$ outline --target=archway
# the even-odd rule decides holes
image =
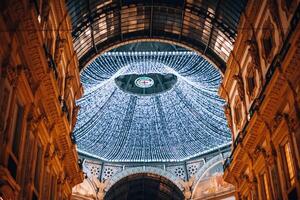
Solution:
[[[184,0],[159,0],[144,1],[138,0],[131,1],[125,0],[98,1],[90,0],[85,1],[75,0],[68,0],[67,5],[72,22],[72,33],[75,50],[79,59],[81,69],[97,55],[111,48],[123,43],[141,40],[161,40],[180,44],[191,48],[209,59],[224,72],[226,68],[225,64],[228,58],[237,34],[237,27],[240,16],[247,2],[246,0],[224,1],[206,1]]]
[[[183,190],[183,187],[180,182],[178,177],[177,177],[171,173],[165,170],[161,169],[157,167],[152,167],[149,166],[145,167],[137,167],[125,169],[125,170],[113,176],[109,181],[105,189],[107,191],[115,184],[121,180],[129,176],[137,174],[155,174],[155,175],[163,177],[169,180],[174,184],[181,190]]]
[[[223,180],[223,156],[219,155],[213,158],[206,163],[202,166],[201,170],[199,170],[195,176],[196,180],[193,185],[192,199],[210,199],[208,198],[219,199],[232,198],[234,194],[234,188],[231,184],[227,183]]]
[[[119,181],[109,189],[105,196],[104,200],[112,200],[116,199],[120,200],[131,199],[129,200],[140,199],[148,200],[157,199],[167,200],[171,199],[178,200],[184,199],[183,193],[180,190],[173,182],[165,178],[165,177],[150,173],[139,173],[137,174],[133,174],[124,178]]]

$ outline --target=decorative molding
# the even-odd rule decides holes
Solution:
[[[219,163],[224,161],[223,157],[220,155],[218,155],[212,158],[204,164],[201,168],[195,175],[195,180],[192,186],[192,188],[196,188],[197,184],[202,180],[204,174],[212,167]]]
[[[184,190],[184,187],[180,181],[181,179],[167,171],[156,167],[144,166],[142,167],[134,167],[126,169],[116,174],[110,179],[109,183],[106,188],[106,192],[107,191],[116,183],[123,178],[124,178],[130,175],[142,173],[150,173],[158,175],[168,179],[169,180],[175,184],[180,190]]]
[[[232,113],[231,108],[229,103],[228,103],[224,105],[224,112],[227,120],[228,126],[233,134],[233,128]]]
[[[244,89],[244,85],[243,80],[240,74],[237,74],[233,76],[233,80],[235,80],[237,84],[237,88],[238,94],[240,98],[241,101],[244,101],[245,93]]]

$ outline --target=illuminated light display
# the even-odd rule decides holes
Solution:
[[[80,107],[78,119],[74,132],[79,151],[99,158],[106,161],[117,162],[161,162],[182,161],[229,144],[231,140],[230,132],[227,125],[223,110],[224,101],[219,98],[217,91],[221,81],[221,74],[216,68],[203,58],[194,52],[109,52],[101,55],[84,69],[81,74],[81,80],[83,84],[85,94],[77,103]],[[161,75],[167,74],[176,76],[176,80],[170,89],[161,93],[155,93],[145,96],[128,93],[120,89],[115,81],[117,78],[134,74],[141,75],[134,82],[142,87],[154,87],[155,81],[146,74]],[[142,80],[147,82],[143,86]]]

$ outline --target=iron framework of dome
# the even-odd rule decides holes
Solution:
[[[68,11],[70,15],[72,23],[72,32],[74,47],[79,59],[81,69],[92,59],[107,49],[111,49],[121,44],[132,41],[143,40],[162,40],[180,44],[191,48],[199,52],[212,61],[224,72],[226,68],[226,62],[232,49],[237,33],[237,28],[239,19],[247,2],[246,0],[146,0],[67,0]]]
[[[77,123],[74,132],[78,146],[79,152],[99,158],[104,161],[115,162],[164,162],[183,161],[205,153],[228,145],[231,140],[230,132],[227,125],[223,110],[223,101],[218,96],[217,92],[221,79],[220,72],[206,60],[197,54],[189,51],[169,52],[109,52],[101,55],[84,69],[81,74],[81,80],[86,94],[77,103],[80,107]],[[116,83],[117,77],[137,75],[146,76],[150,74],[175,75],[177,80],[168,90],[148,95],[135,94],[122,90]],[[129,81],[125,84],[135,84]],[[150,88],[156,85],[152,84]]]

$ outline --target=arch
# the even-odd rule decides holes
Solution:
[[[104,198],[105,200],[122,199],[150,199],[148,200],[155,199],[163,199],[167,200],[169,199],[180,200],[184,200],[184,194],[173,182],[166,178],[162,176],[156,174],[144,173],[136,173],[138,174],[133,174],[125,177],[120,180],[111,187],[106,193]]]
[[[122,171],[116,174],[110,179],[109,180],[107,185],[105,189],[105,191],[107,191],[116,183],[122,179],[131,175],[144,173],[148,173],[158,175],[163,177],[169,180],[174,184],[175,184],[182,192],[184,188],[183,187],[179,180],[180,179],[168,171],[155,167],[149,167],[143,166],[145,167],[139,167],[129,168]]]
[[[208,171],[213,167],[221,162],[223,162],[223,157],[220,155],[218,155],[214,157],[204,164],[201,168],[195,175],[195,180],[193,184],[192,188],[197,188],[197,184],[202,180],[204,174]]]
[[[223,170],[222,163],[223,165],[223,156],[221,155],[217,155],[211,159],[206,163],[203,166],[197,173],[195,176],[195,181],[192,187],[192,199],[212,198],[221,199],[232,196],[234,192],[234,187],[228,183],[227,183],[223,180],[222,175],[224,173],[221,173],[217,172],[212,174],[210,173],[216,169],[213,169],[217,166],[221,165],[221,169]],[[215,192],[211,193],[210,192],[208,192],[213,190]],[[208,174],[208,176],[205,175]]]
[[[93,179],[88,177],[86,177],[81,183],[77,185],[72,188],[73,197],[75,200],[79,199],[86,198],[94,199],[97,195],[97,186]]]
[[[72,33],[75,51],[77,52],[81,68],[85,66],[91,59],[100,53],[116,46],[127,42],[148,39],[163,40],[180,44],[191,48],[204,55],[224,72],[226,68],[225,64],[228,58],[237,34],[237,27],[241,13],[246,5],[247,0],[201,1],[179,0],[155,0],[149,1],[135,0],[131,1],[125,0],[98,1],[90,0],[86,1],[74,0],[68,0],[67,5],[72,24]]]
[[[213,65],[215,68],[219,70],[222,75],[225,71],[226,67],[226,63],[223,61],[218,62],[207,55],[198,50],[198,49],[195,45],[189,44],[181,43],[177,41],[174,41],[170,39],[162,38],[156,38],[152,37],[152,38],[129,39],[118,42],[113,42],[109,43],[106,47],[102,46],[102,48],[96,53],[91,56],[90,57],[88,61],[81,63],[80,64],[80,71],[81,71],[87,66],[90,64],[98,57],[102,54],[119,47],[130,44],[140,42],[157,42],[166,43],[172,45],[176,45],[184,48],[191,51],[195,52],[202,57],[209,61],[209,63]]]

